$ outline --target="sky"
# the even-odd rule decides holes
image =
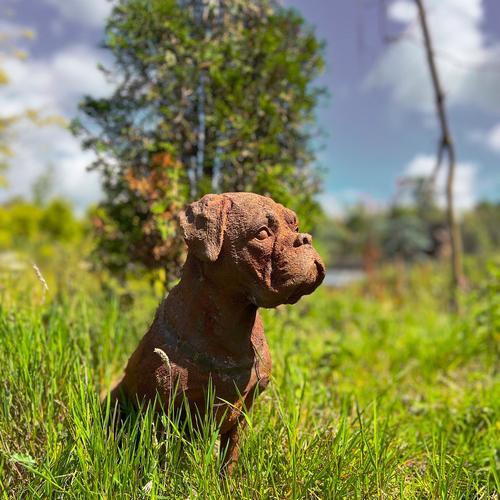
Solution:
[[[317,116],[322,135],[316,142],[318,167],[324,172],[324,191],[320,198],[326,212],[341,214],[348,206],[361,201],[374,207],[384,206],[393,198],[398,181],[403,175],[424,175],[434,168],[439,133],[433,105],[433,96],[413,0],[283,0],[284,5],[298,10],[325,43],[326,71],[316,84],[326,87],[329,95],[318,104]],[[466,210],[482,199],[500,200],[500,21],[500,2],[496,0],[426,0],[429,22],[434,41],[438,67],[445,90],[452,132],[456,144],[458,165],[455,190],[458,210]],[[72,119],[82,94],[106,96],[113,90],[96,67],[98,62],[106,62],[108,56],[98,45],[103,36],[104,21],[110,10],[108,0],[3,0],[0,10],[0,33],[15,34],[24,29],[33,30],[34,40],[17,40],[30,54],[24,61],[7,55],[0,62],[10,75],[10,85],[0,88],[0,114],[6,116],[31,108]],[[49,167],[53,168],[57,181],[56,192],[71,199],[77,209],[82,211],[101,196],[97,174],[86,170],[92,159],[92,153],[82,151],[79,142],[66,130],[57,126],[39,127],[22,122],[11,139],[16,154],[9,173],[9,189],[0,193],[0,201],[14,194],[29,196],[34,180]],[[445,173],[443,168],[437,184],[443,190]]]

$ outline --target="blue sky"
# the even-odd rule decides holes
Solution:
[[[319,83],[327,88],[330,97],[321,102],[317,112],[319,124],[324,133],[317,162],[325,171],[325,191],[321,199],[327,211],[338,213],[347,205],[362,200],[375,206],[387,203],[394,194],[397,179],[404,174],[423,174],[433,168],[438,133],[434,113],[431,88],[412,0],[385,0],[362,0],[284,0],[285,5],[297,9],[315,29],[318,36],[326,42],[325,56],[327,68]],[[446,93],[459,160],[456,190],[459,208],[466,209],[479,199],[500,199],[500,22],[500,2],[496,0],[427,0],[430,25],[434,35],[438,63]],[[106,95],[111,89],[96,69],[96,62],[107,57],[97,46],[102,36],[103,22],[110,8],[107,0],[4,0],[11,12],[1,12],[0,32],[16,33],[21,28],[31,28],[37,35],[32,42],[21,42],[31,54],[25,62],[8,57],[4,65],[11,76],[11,85],[0,90],[0,114],[15,113],[27,106],[72,117],[82,93]],[[58,191],[71,198],[80,209],[99,198],[99,180],[84,169],[91,160],[91,153],[81,151],[78,142],[65,131],[56,127],[37,128],[24,124],[19,126],[14,141],[17,157],[10,174],[10,192],[29,195],[31,183],[47,165],[52,165],[58,177]]]
[[[326,41],[327,72],[321,82],[330,90],[331,98],[319,111],[319,121],[328,135],[319,161],[327,170],[325,202],[332,205],[346,203],[358,199],[388,200],[394,191],[397,178],[406,171],[426,171],[432,164],[436,149],[437,132],[428,70],[419,41],[419,32],[413,2],[385,2],[388,11],[383,11],[383,1],[354,1],[287,0],[287,4],[299,10],[316,28],[317,34]],[[500,146],[490,136],[500,121],[500,2],[468,0],[427,0],[430,21],[439,54],[438,62],[448,96],[452,129],[455,137],[461,172],[457,187],[461,205],[469,206],[472,200],[481,197],[500,198]],[[398,42],[387,42],[386,38],[399,38]],[[475,92],[482,93],[484,100],[475,97]]]

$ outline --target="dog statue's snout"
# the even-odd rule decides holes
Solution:
[[[312,245],[312,237],[310,234],[304,233],[300,233],[296,236],[293,247],[299,247],[303,245]]]

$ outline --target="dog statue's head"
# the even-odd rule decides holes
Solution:
[[[269,198],[252,193],[238,193],[209,194],[188,206],[180,216],[180,222],[188,248],[189,256],[197,259],[203,266],[204,273],[214,284],[245,295],[254,305],[261,307],[274,307],[280,304],[297,302],[302,296],[313,292],[324,281],[325,267],[320,257],[312,245],[312,236],[299,232],[297,217],[294,212]]]

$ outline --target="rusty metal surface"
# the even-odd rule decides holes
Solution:
[[[191,407],[203,412],[208,384],[212,384],[216,397],[215,412],[221,427],[221,449],[227,448],[226,465],[230,471],[238,456],[238,427],[243,422],[241,411],[250,409],[256,390],[263,390],[268,384],[271,371],[271,359],[258,308],[296,303],[303,295],[312,293],[324,279],[325,269],[320,257],[313,247],[311,235],[298,232],[298,223],[295,213],[269,198],[251,193],[208,194],[188,206],[179,218],[188,251],[180,282],[161,303],[151,326],[130,358],[123,377],[111,392],[112,398],[118,400],[127,399],[131,402],[153,400],[157,394],[166,405],[175,387],[186,396]]]

